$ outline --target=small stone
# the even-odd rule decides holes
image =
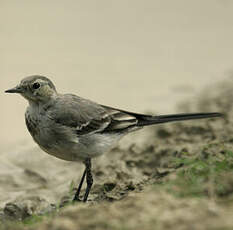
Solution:
[[[20,198],[22,199],[17,198],[14,202],[7,203],[4,208],[3,210],[4,218],[14,220],[22,220],[33,215],[41,215],[45,213],[51,212],[56,209],[55,205],[50,204],[44,199],[37,196],[33,196],[35,197]]]

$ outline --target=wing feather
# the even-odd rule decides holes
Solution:
[[[72,128],[78,136],[82,135],[86,135],[94,133],[115,132],[121,132],[137,125],[138,121],[136,117],[132,114],[125,111],[118,110],[110,107],[100,105],[89,100],[70,94],[65,94],[58,97],[56,101],[56,105],[50,107],[49,116],[52,119],[58,124]],[[61,111],[60,108],[64,108]]]

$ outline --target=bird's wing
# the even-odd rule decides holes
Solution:
[[[69,127],[75,130],[77,135],[85,135],[93,133],[116,132],[121,132],[135,126],[137,124],[137,120],[135,116],[124,111],[119,110],[109,107],[100,105],[96,103],[86,99],[70,94],[60,95],[56,100],[55,103],[48,112],[49,117],[57,123],[63,126]]]

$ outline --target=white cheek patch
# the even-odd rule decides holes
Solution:
[[[40,94],[41,94],[45,96],[50,96],[54,93],[53,90],[54,89],[51,89],[49,85],[45,84],[47,85],[43,85],[41,89],[40,87]]]

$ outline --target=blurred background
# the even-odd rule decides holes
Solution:
[[[0,74],[0,91],[1,115],[0,150],[6,150],[13,147],[18,143],[25,144],[32,141],[24,123],[24,114],[27,104],[24,99],[16,95],[4,95],[4,90],[13,87],[25,76],[36,74],[44,75],[51,78],[61,93],[71,92],[106,105],[139,112],[151,111],[157,113],[174,113],[177,102],[187,98],[193,98],[204,87],[226,78],[232,70],[233,50],[233,2],[229,0],[197,0],[193,1],[179,0],[174,1],[170,0],[96,0],[76,1],[72,0],[64,1],[26,1],[0,0],[0,59],[1,63]]]

